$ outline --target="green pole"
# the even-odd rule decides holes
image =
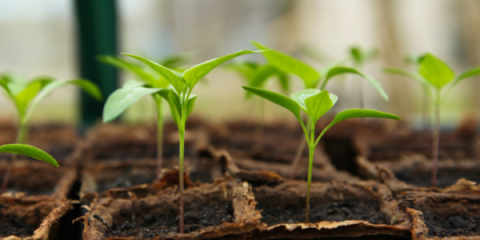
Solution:
[[[97,101],[83,92],[81,93],[80,112],[81,124],[82,128],[90,126],[101,119],[105,99],[117,88],[118,76],[118,71],[113,67],[101,63],[96,59],[100,55],[117,55],[117,23],[116,4],[115,0],[74,0],[77,26],[77,61],[80,77],[95,82],[99,87],[104,97],[102,102]]]

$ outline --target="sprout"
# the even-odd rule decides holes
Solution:
[[[306,141],[309,148],[309,160],[307,186],[306,205],[306,222],[309,222],[309,211],[310,191],[314,154],[316,146],[325,132],[337,123],[344,120],[353,118],[366,117],[400,119],[397,115],[373,110],[363,109],[350,109],[339,112],[328,126],[324,128],[318,137],[315,136],[315,130],[316,122],[326,113],[331,109],[336,102],[338,98],[336,95],[330,93],[326,90],[310,89],[300,91],[292,94],[290,98],[280,94],[271,91],[245,86],[243,88],[248,91],[283,107],[292,112],[300,124],[304,132]],[[305,112],[308,117],[308,122],[306,127],[300,116],[301,110]]]
[[[440,108],[446,97],[456,84],[466,79],[480,74],[480,68],[471,69],[457,76],[456,77],[453,70],[445,63],[433,55],[428,53],[422,57],[418,58],[420,62],[418,73],[419,74],[397,69],[386,69],[387,72],[402,75],[410,78],[416,81],[422,85],[432,97],[434,105],[434,126],[433,131],[432,158],[432,165],[431,182],[432,186],[437,186],[437,169],[439,145]],[[448,85],[447,91],[442,93],[442,89]]]
[[[259,51],[244,50],[204,62],[187,69],[183,72],[179,72],[152,61],[145,58],[130,54],[124,54],[140,61],[146,64],[168,81],[171,86],[167,88],[159,88],[152,85],[133,82],[129,82],[124,85],[122,89],[118,90],[111,95],[107,101],[104,111],[104,121],[108,121],[117,116],[141,97],[146,95],[153,94],[155,98],[162,98],[166,100],[170,107],[173,119],[178,127],[180,140],[179,161],[179,179],[180,184],[179,188],[180,196],[179,208],[180,221],[179,223],[180,233],[184,233],[184,148],[185,128],[186,122],[194,107],[196,96],[192,95],[192,91],[198,82],[208,74],[208,73],[221,64],[234,58],[242,55],[255,53]]]
[[[71,84],[78,86],[91,96],[98,100],[102,100],[102,95],[98,87],[93,82],[82,79],[77,79],[66,81],[56,81],[48,77],[39,77],[27,83],[22,79],[10,74],[0,76],[0,87],[2,87],[6,93],[8,97],[15,105],[18,113],[18,121],[19,119],[16,143],[26,143],[28,140],[28,124],[31,117],[38,104],[49,94],[54,90],[60,87]],[[7,186],[8,184],[11,168],[10,166],[5,175],[3,186]],[[11,159],[11,165],[16,155],[14,154]],[[4,192],[6,188],[1,188],[0,194]]]

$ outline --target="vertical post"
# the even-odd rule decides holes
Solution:
[[[117,88],[118,72],[114,67],[101,63],[96,59],[100,55],[117,55],[117,17],[115,0],[74,0],[76,14],[77,30],[77,43],[78,69],[81,78],[87,79],[92,81],[98,85],[104,97],[103,101],[99,102],[82,92],[81,97],[80,109],[81,127],[89,127],[101,118],[106,97],[107,97]]]

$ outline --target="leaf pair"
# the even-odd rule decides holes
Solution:
[[[254,42],[253,43],[257,48],[270,51],[263,52],[263,54],[271,64],[281,71],[285,73],[293,74],[299,77],[303,80],[306,89],[311,88],[316,88],[320,81],[321,83],[321,90],[325,89],[326,85],[333,77],[345,74],[355,74],[364,78],[377,90],[384,99],[388,100],[388,96],[379,82],[375,79],[364,74],[353,68],[338,66],[338,65],[344,62],[340,61],[332,65],[327,67],[320,72],[319,72],[309,65],[293,57],[275,50],[270,49],[258,43]]]
[[[0,85],[5,91],[11,100],[15,105],[19,114],[19,117],[22,125],[25,125],[29,120],[38,104],[49,94],[57,88],[70,84],[77,85],[90,95],[98,100],[102,99],[102,95],[98,87],[93,83],[87,80],[79,79],[64,81],[56,81],[51,78],[45,77],[37,78],[28,83],[24,82],[22,79],[14,77],[11,75],[4,75],[0,77]]]
[[[31,157],[38,160],[43,161],[57,167],[59,167],[58,163],[57,162],[52,156],[45,152],[44,151],[32,146],[23,144],[8,144],[0,146],[0,153],[8,153],[25,155],[26,156]]]

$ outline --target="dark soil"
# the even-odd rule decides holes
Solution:
[[[351,138],[342,138],[330,136],[323,137],[324,148],[326,153],[331,160],[332,164],[339,170],[344,170],[354,175],[358,175],[357,170],[356,158],[358,154],[353,145]]]
[[[56,187],[58,182],[63,176],[63,169],[54,167],[45,163],[37,163],[33,165],[27,165],[24,167],[15,167],[13,168],[11,177],[8,185],[7,192],[23,192],[26,196],[39,195],[50,195],[54,193]],[[5,168],[0,171],[1,180],[3,180],[3,176],[5,175]]]
[[[480,216],[474,217],[450,216],[446,218],[441,217],[432,212],[428,211],[424,211],[423,214],[425,223],[428,229],[428,236],[434,237],[435,236],[441,237],[454,236],[480,236]]]
[[[153,159],[157,157],[156,150],[156,142],[151,142],[142,144],[139,143],[135,144],[129,144],[123,145],[117,144],[113,144],[105,146],[100,146],[95,148],[91,155],[90,159],[94,161],[128,160],[137,159],[144,159],[148,158]],[[170,158],[179,155],[179,143],[164,143],[163,148],[163,158]],[[185,156],[190,156],[194,155],[193,145],[187,142],[185,148]]]
[[[348,220],[361,220],[376,224],[389,224],[387,219],[380,211],[380,207],[378,202],[363,200],[365,199],[346,199],[343,201],[313,202],[310,203],[310,222],[329,221],[333,221],[338,222]],[[291,206],[284,208],[279,208],[260,201],[257,209],[262,210],[262,222],[272,225],[283,223],[305,223],[306,215],[305,203],[295,206]]]
[[[34,229],[31,229],[23,223],[18,220],[19,219],[13,220],[15,221],[11,223],[2,219],[0,219],[0,237],[6,237],[12,235],[14,235],[20,237],[25,237],[32,236],[33,234]]]
[[[459,179],[464,178],[468,180],[476,182],[480,182],[479,168],[468,169],[468,168],[459,169],[455,168],[439,168],[437,174],[437,187],[443,188],[455,184]],[[413,169],[407,168],[400,171],[394,171],[395,176],[400,180],[412,185],[426,187],[431,187],[431,173],[430,169],[424,170],[426,169]]]
[[[118,222],[114,222],[111,227],[112,231],[108,236],[136,236],[141,239],[159,236],[164,236],[170,232],[179,232],[179,227],[178,225],[179,217],[176,209],[172,209],[165,214],[157,215],[144,215],[136,217],[137,221]],[[230,202],[217,202],[213,203],[195,203],[185,209],[185,234],[196,230],[205,228],[208,226],[215,226],[220,225],[224,222],[234,222],[233,208]],[[120,210],[122,216],[125,217],[131,216],[130,212]],[[146,211],[149,209],[142,209],[142,211]]]
[[[109,181],[101,182],[97,182],[97,191],[98,193],[102,193],[110,189],[115,188],[128,188],[137,185],[145,184],[149,184],[153,182],[155,178],[155,169],[153,169],[152,174],[148,175],[139,175],[131,176],[121,175],[114,179]]]

